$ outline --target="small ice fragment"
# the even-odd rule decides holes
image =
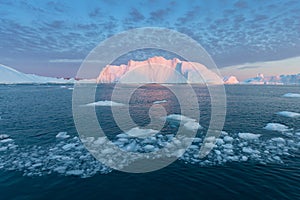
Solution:
[[[160,100],[158,101],[154,101],[153,104],[157,104],[166,103],[168,101],[166,100]]]
[[[87,104],[84,106],[125,106],[125,104],[120,103],[112,101],[104,100],[106,101],[100,101]]]
[[[56,138],[65,139],[70,137],[71,136],[66,133],[68,132],[59,132],[56,136]]]
[[[0,134],[0,140],[6,139],[9,138],[9,135],[5,134]]]
[[[260,138],[258,137],[262,136],[260,134],[246,133],[238,133],[238,135],[241,139],[248,140],[256,140]]]
[[[269,123],[263,128],[267,130],[274,131],[285,132],[290,130],[287,126],[282,124],[276,123]]]
[[[152,151],[156,148],[152,145],[151,145],[147,144],[149,145],[144,146],[144,150],[148,152]]]
[[[229,136],[225,136],[223,140],[226,142],[232,142],[234,139],[233,138]]]
[[[202,129],[202,127],[199,123],[192,121],[188,121],[190,122],[186,122],[184,125],[185,128],[189,130],[195,131],[199,129]]]
[[[294,93],[286,93],[288,94],[284,94],[283,97],[294,98],[300,98],[300,94]]]

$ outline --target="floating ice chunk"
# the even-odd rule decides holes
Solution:
[[[85,172],[82,170],[69,170],[71,171],[67,171],[66,174],[69,175],[80,176]]]
[[[119,134],[115,137],[122,138],[128,138],[130,136],[128,134],[122,133],[120,134]]]
[[[9,138],[9,135],[5,134],[0,134],[0,140],[6,139]]]
[[[300,113],[286,111],[283,111],[276,113],[281,116],[293,118],[300,117]]]
[[[137,144],[135,140],[132,141],[134,142],[132,142],[126,146],[125,145],[125,149],[126,151],[135,152],[137,151]]]
[[[285,132],[290,130],[287,126],[282,124],[276,123],[269,123],[263,128],[267,130],[274,131]]]
[[[71,144],[67,144],[62,147],[63,149],[67,151],[75,147],[76,147],[77,144],[73,143],[69,143]]]
[[[0,147],[0,151],[6,151],[8,148],[9,147]]]
[[[127,135],[131,137],[139,137],[143,138],[151,136],[156,134],[160,131],[156,130],[150,129],[141,129],[138,127],[134,127],[136,128],[133,128],[126,132]]]
[[[256,140],[260,138],[258,137],[262,136],[260,134],[246,133],[238,133],[238,135],[241,139],[248,140]]]
[[[286,93],[288,94],[284,94],[283,97],[294,98],[300,98],[300,94],[294,93]]]
[[[5,143],[12,142],[14,140],[10,138],[8,138],[6,139],[0,140],[1,143]]]
[[[112,101],[104,100],[106,101],[100,101],[87,104],[84,106],[125,106],[125,104],[120,103]]]
[[[74,88],[68,88],[68,90],[74,90]]]
[[[166,103],[168,101],[166,100],[160,100],[158,101],[154,101],[153,104],[157,104]]]
[[[66,133],[68,132],[59,132],[56,136],[56,138],[65,139],[70,137],[71,136]]]
[[[285,139],[281,138],[282,137],[278,137],[276,138],[272,138],[271,140],[278,143],[285,143]]]
[[[184,125],[185,128],[189,130],[193,130],[191,131],[195,130],[202,129],[202,127],[199,123],[192,121],[188,121],[190,122],[186,122]]]
[[[225,136],[223,140],[226,142],[232,142],[234,139],[233,138],[229,136]]]
[[[243,147],[242,150],[244,153],[253,154],[258,154],[261,153],[257,150],[254,150],[250,147]]]
[[[184,123],[189,122],[193,121],[191,122],[196,122],[196,120],[183,115],[177,114],[170,114],[172,115],[168,115],[166,118],[166,119],[171,120],[182,121]]]
[[[295,134],[296,136],[300,136],[300,132],[296,132]]]
[[[152,145],[151,145],[147,144],[149,145],[144,146],[144,150],[148,152],[152,151],[156,148]]]
[[[216,139],[216,144],[219,145],[223,145],[224,143],[223,139],[219,138]]]
[[[106,141],[106,137],[100,137],[94,141],[94,144],[97,145],[101,145],[105,143]]]
[[[248,157],[244,156],[243,155],[241,159],[243,160],[241,161],[247,161],[248,159]]]

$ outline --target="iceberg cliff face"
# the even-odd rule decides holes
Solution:
[[[55,78],[47,77],[40,76],[32,74],[25,74],[6,66],[0,64],[0,84],[13,84],[32,83],[71,83],[75,81],[72,79],[68,80]]]
[[[162,57],[157,56],[148,59],[144,61],[136,61],[130,60],[127,65],[122,65],[118,66],[112,65],[107,65],[101,72],[97,80],[98,83],[112,83],[116,82],[125,83],[202,83],[223,84],[223,81],[219,78],[217,74],[209,70],[203,65],[199,63],[180,61],[179,59],[175,58],[171,60],[168,60]]]

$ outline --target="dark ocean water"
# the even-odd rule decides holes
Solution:
[[[275,113],[282,111],[289,111],[300,113],[300,98],[287,98],[282,96],[287,93],[300,93],[300,86],[226,86],[227,104],[227,113],[224,131],[215,147],[208,156],[202,159],[195,156],[201,143],[193,142],[194,148],[188,149],[184,155],[175,162],[160,170],[148,173],[136,174],[126,173],[114,170],[98,162],[82,145],[75,127],[72,114],[72,93],[71,86],[53,85],[0,85],[0,134],[3,138],[0,142],[0,199],[234,199],[300,199],[299,175],[300,163],[300,118],[281,116]],[[169,114],[180,112],[180,108],[175,96],[163,87],[150,85],[137,91],[130,101],[130,108],[133,119],[138,125],[142,126],[148,123],[149,117],[147,111],[153,102],[163,98],[166,102],[162,103]],[[207,129],[210,117],[210,99],[207,89],[203,87],[195,87],[201,112],[200,123],[203,129],[199,130],[197,138],[201,138]],[[110,107],[97,107],[96,111],[101,124],[107,131],[110,138],[123,132],[111,121]],[[113,85],[100,85],[97,91],[97,101],[109,99]],[[286,131],[276,127],[272,130],[263,129],[269,123],[278,123],[286,126]],[[244,138],[238,133],[247,133],[260,134],[260,138],[254,139]],[[164,127],[161,134],[170,134],[176,130],[176,126]],[[122,145],[126,146],[135,141],[129,139]],[[6,133],[9,137],[4,139]]]

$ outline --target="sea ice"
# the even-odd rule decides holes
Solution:
[[[148,137],[156,134],[160,131],[157,130],[149,129],[141,129],[138,127],[134,127],[136,128],[133,128],[126,132],[127,135],[131,137]]]
[[[267,130],[274,131],[285,132],[290,130],[287,126],[282,124],[276,123],[269,123],[263,128]]]
[[[158,101],[154,101],[153,104],[157,104],[166,103],[168,101],[166,100],[160,100]]]
[[[88,106],[125,106],[125,104],[120,103],[112,101],[104,100],[106,101],[99,101],[87,104],[85,105]]]
[[[9,135],[5,134],[0,134],[0,140],[6,139],[9,138]]]
[[[276,113],[281,116],[293,118],[300,117],[300,113],[286,111],[283,111]]]
[[[283,97],[294,98],[300,98],[300,94],[294,93],[286,93],[288,94],[284,94]]]
[[[194,121],[189,121],[185,123],[184,126],[186,129],[194,131],[193,130],[203,129],[202,128],[202,126],[198,123]]]
[[[238,135],[241,139],[248,140],[256,140],[260,138],[258,137],[262,136],[260,134],[246,133],[238,133]]]
[[[68,132],[60,132],[56,135],[56,139],[57,138],[65,139],[70,137],[71,136],[66,133]]]

